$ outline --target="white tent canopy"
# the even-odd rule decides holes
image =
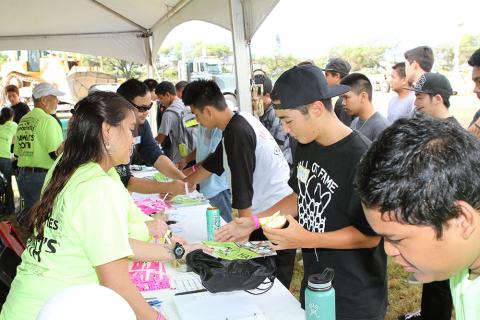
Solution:
[[[74,52],[96,55],[109,56],[151,65],[155,54],[170,31],[183,22],[194,20],[205,21],[232,30],[232,0],[41,0],[3,0],[0,12],[0,50],[41,49]],[[279,0],[233,0],[241,4],[244,26],[245,41],[249,43],[254,33]]]

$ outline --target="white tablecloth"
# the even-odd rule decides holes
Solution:
[[[273,286],[267,293],[254,296],[242,291],[214,294],[207,292],[198,293],[186,295],[181,297],[205,299],[217,300],[223,297],[229,301],[233,300],[250,302],[257,307],[263,314],[240,319],[244,320],[251,319],[263,320],[261,319],[276,320],[300,320],[305,318],[305,314],[299,303],[295,298],[280,282],[276,280]],[[209,205],[186,206],[168,209],[169,219],[178,222],[171,226],[172,231],[190,242],[199,242],[207,239],[206,222],[206,210]],[[180,316],[176,307],[174,298],[175,290],[171,289],[164,289],[164,290],[145,292],[141,293],[146,297],[155,297],[162,301],[162,311],[166,315],[168,320],[184,320]],[[240,318],[228,318],[229,314],[219,314],[214,303],[211,305],[205,305],[209,313],[208,317],[200,317],[201,310],[198,310],[198,316],[187,320],[201,320],[205,319],[214,320],[231,320]],[[186,273],[179,272],[167,264],[168,271],[173,277],[184,276]],[[133,194],[132,196],[136,199],[145,197],[145,195]],[[230,308],[242,308],[242,305],[234,303]]]

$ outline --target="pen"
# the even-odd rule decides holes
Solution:
[[[187,291],[183,292],[175,293],[175,296],[182,295],[191,294],[196,293],[207,292],[207,289],[197,289],[199,290]]]

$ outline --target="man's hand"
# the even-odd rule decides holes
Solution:
[[[189,177],[188,176],[193,173],[193,167],[189,167],[187,168],[182,170],[182,172],[185,176]]]
[[[186,192],[191,192],[195,190],[196,186],[195,184],[189,183],[179,180],[175,180],[173,181],[167,182],[168,188],[168,192],[175,195],[186,194]]]
[[[293,249],[300,248],[304,247],[304,243],[308,240],[311,233],[303,228],[291,215],[286,216],[289,225],[286,229],[274,229],[264,226],[263,229],[264,235],[270,240],[272,244],[272,248],[276,250]]]
[[[160,219],[153,219],[155,220],[145,222],[149,231],[149,234],[154,238],[160,238],[164,236],[168,229],[168,225],[165,222]]]
[[[186,166],[187,165],[187,161],[184,157],[184,159],[182,159],[176,163],[176,165],[179,170],[183,170]]]
[[[247,241],[249,236],[255,229],[255,223],[251,217],[244,217],[242,218],[236,218],[231,222],[225,225],[215,232],[215,241],[226,242]]]

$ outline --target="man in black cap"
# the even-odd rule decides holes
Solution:
[[[343,78],[348,75],[351,69],[351,65],[345,60],[341,58],[331,58],[323,70],[324,71],[326,80],[329,86],[339,85]],[[334,111],[337,116],[345,125],[350,126],[351,122],[354,118],[346,113],[343,107],[342,98],[343,97],[339,97],[335,104]]]
[[[348,92],[350,88],[342,85],[328,86],[325,77],[318,67],[310,65],[294,67],[283,73],[276,82],[272,94],[277,114],[284,124],[284,129],[298,140],[295,161],[294,172],[289,181],[293,193],[279,201],[270,208],[258,213],[256,217],[267,217],[278,211],[287,218],[289,225],[283,229],[274,229],[263,226],[263,232],[277,250],[296,248],[302,248],[304,271],[300,300],[304,308],[304,291],[309,275],[320,273],[328,266],[335,269],[336,319],[384,319],[387,301],[386,256],[381,244],[381,240],[367,223],[359,198],[353,187],[353,179],[357,164],[371,143],[368,139],[343,124],[333,112],[331,98]],[[251,218],[238,219],[228,227],[223,227],[217,234],[217,238],[234,239],[243,237],[259,227]],[[295,215],[300,219],[297,223]]]
[[[415,102],[416,110],[436,118],[443,119],[452,118],[449,112],[450,102],[449,100],[450,96],[457,93],[453,91],[448,79],[444,76],[438,73],[432,73],[428,72],[420,76],[414,88],[406,88],[407,90],[414,91],[416,97]]]

